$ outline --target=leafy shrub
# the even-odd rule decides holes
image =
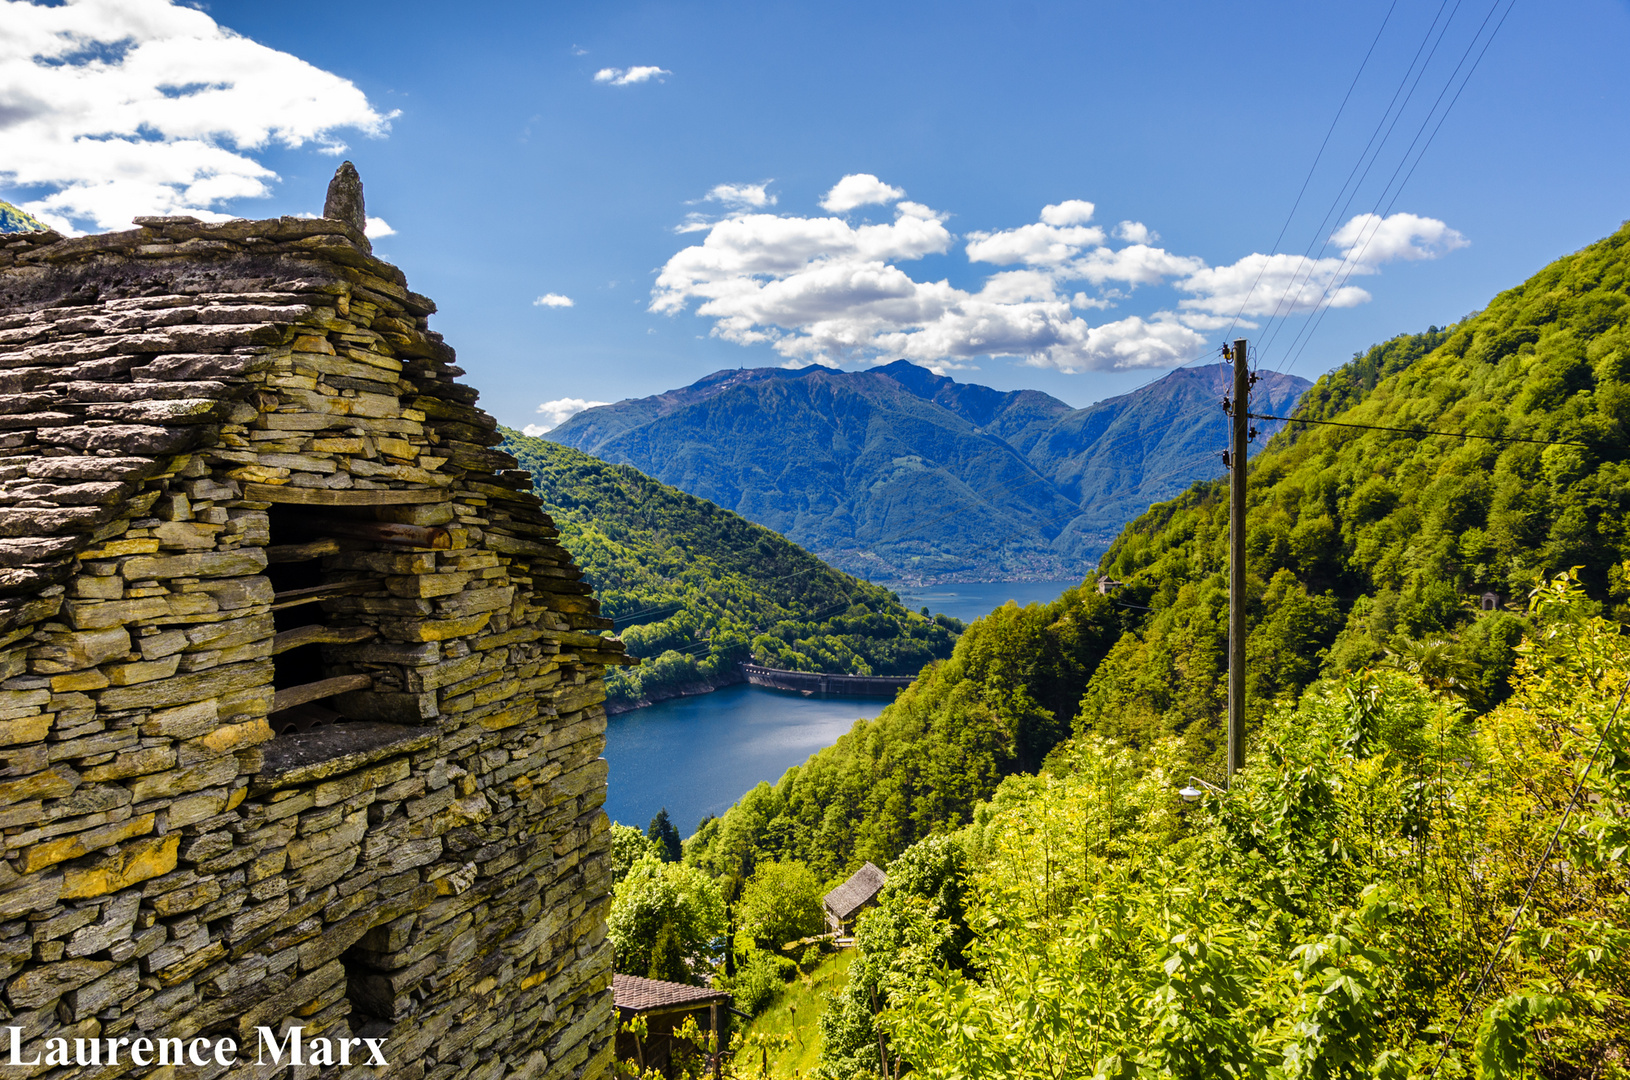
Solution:
[[[737,966],[737,974],[727,979],[720,978],[719,983],[731,992],[736,1007],[749,1014],[756,1016],[775,1001],[784,986],[796,973],[798,967],[790,958],[754,948]]]

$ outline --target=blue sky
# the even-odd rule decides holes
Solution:
[[[675,388],[718,368],[823,361],[854,367],[905,355],[971,382],[1046,390],[1077,406],[1128,390],[1220,341],[1252,282],[1245,336],[1278,335],[1261,360],[1279,369],[1322,297],[1337,297],[1293,369],[1311,378],[1388,335],[1457,319],[1558,256],[1609,233],[1630,213],[1625,180],[1630,162],[1630,6],[1621,0],[1552,4],[1505,0],[1357,0],[1344,4],[678,4],[209,3],[206,17],[264,47],[260,52],[154,0],[121,4],[128,40],[67,58],[100,66],[85,95],[138,97],[141,77],[162,88],[157,106],[196,105],[182,116],[139,123],[116,109],[75,135],[165,144],[167,173],[121,196],[61,132],[85,120],[29,103],[29,76],[50,30],[0,56],[0,120],[45,147],[26,166],[0,162],[0,197],[55,208],[83,230],[142,201],[248,217],[317,211],[341,141],[366,182],[369,210],[395,230],[375,245],[442,308],[432,324],[448,336],[491,412],[514,426],[551,422],[536,407],[565,399],[608,401]],[[1325,218],[1438,13],[1454,14],[1403,115],[1346,211]],[[1376,200],[1430,106],[1473,41],[1510,13],[1399,197]],[[1290,254],[1261,270],[1323,139],[1372,41],[1377,42],[1278,251]],[[55,25],[105,25],[112,0],[58,8]],[[197,91],[238,78],[207,69],[217,52],[222,71],[259,73],[238,95]],[[1271,308],[1293,279],[1296,313],[1270,322]],[[662,71],[638,82],[594,75],[643,67]],[[3,15],[14,28],[31,6],[12,0]],[[1296,263],[1311,240],[1329,262]],[[571,307],[536,305],[547,294],[571,298]]]

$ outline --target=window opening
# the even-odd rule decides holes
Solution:
[[[273,587],[273,617],[274,701],[268,721],[275,734],[281,735],[344,721],[346,717],[332,706],[332,697],[345,692],[372,688],[371,675],[333,672],[325,663],[321,646],[366,641],[377,634],[373,627],[347,624],[324,610],[322,600],[380,589],[383,583],[326,570],[324,558],[365,545],[319,534],[322,523],[306,519],[279,505],[271,509],[267,575]]]

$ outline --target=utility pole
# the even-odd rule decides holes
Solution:
[[[1251,376],[1249,372],[1247,339],[1237,339],[1233,344],[1234,381],[1230,415],[1231,423],[1229,466],[1231,471],[1230,498],[1228,678],[1228,718],[1227,775],[1230,787],[1236,771],[1243,768],[1245,755],[1246,595],[1246,486],[1250,412],[1249,407]]]

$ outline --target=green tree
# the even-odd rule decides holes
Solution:
[[[1226,793],[1209,793],[1192,807],[1176,798],[1181,743],[1170,739],[1141,753],[1087,736],[1055,752],[1044,775],[1010,777],[954,839],[967,853],[968,971],[934,963],[872,1016],[841,998],[827,1023],[845,1067],[908,1066],[924,1077],[1211,1076],[1386,1080],[1411,1075],[1551,1078],[1625,1075],[1630,1053],[1630,896],[1623,887],[1630,836],[1630,729],[1618,716],[1630,671],[1630,642],[1567,574],[1536,589],[1528,617],[1535,630],[1519,649],[1512,699],[1473,721],[1463,705],[1408,671],[1388,669],[1317,682],[1298,702],[1269,711],[1246,765]],[[896,971],[903,936],[863,942],[853,970]],[[874,1042],[850,1037],[869,1019]]]
[[[755,948],[778,950],[784,943],[820,933],[826,927],[820,882],[807,865],[795,860],[783,862],[773,860],[759,865],[748,881],[735,908],[737,950],[745,955]]]
[[[697,983],[708,968],[708,959],[717,953],[726,931],[725,906],[713,882],[693,868],[647,856],[633,866],[615,889],[607,933],[613,945],[616,971],[675,982]]]
[[[632,867],[646,857],[652,855],[660,855],[655,846],[637,827],[623,825],[613,822],[609,830],[609,843],[611,854],[611,868],[613,884],[621,882]]]
[[[658,855],[664,862],[679,862],[683,856],[682,841],[677,828],[672,824],[665,806],[653,818],[648,826],[646,837],[655,846]]]

